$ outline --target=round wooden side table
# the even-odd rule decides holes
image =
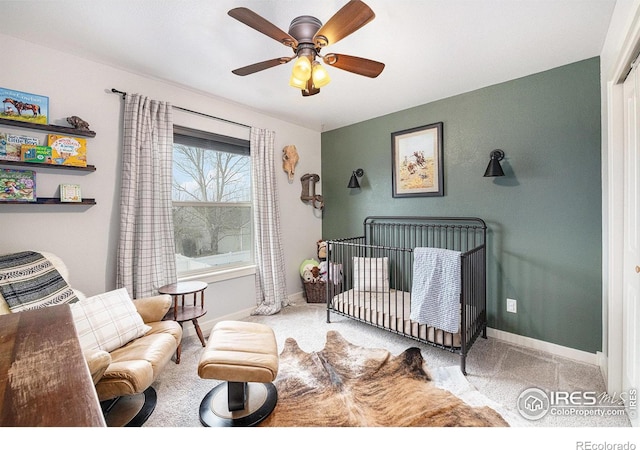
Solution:
[[[167,294],[173,296],[173,305],[165,315],[163,320],[174,320],[178,322],[182,328],[182,322],[191,321],[204,348],[206,343],[204,338],[197,319],[206,314],[206,310],[204,300],[204,290],[208,287],[207,283],[199,281],[187,281],[185,282],[179,282],[163,286],[157,290],[161,294]],[[176,353],[176,364],[180,364],[181,346],[179,343]],[[191,305],[185,303],[185,295],[193,294]],[[200,301],[198,305],[197,298],[199,293]]]

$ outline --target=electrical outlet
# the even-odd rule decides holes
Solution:
[[[517,300],[508,298],[506,300],[506,306],[507,312],[516,313],[517,313]]]

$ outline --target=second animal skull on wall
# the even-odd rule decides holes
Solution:
[[[314,209],[323,209],[324,205],[324,201],[322,195],[315,194],[315,185],[320,179],[319,175],[315,174],[311,174],[307,173],[301,177],[302,189],[301,200],[305,202],[310,202]]]

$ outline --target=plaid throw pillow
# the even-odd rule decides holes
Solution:
[[[354,257],[353,260],[354,267],[353,272],[353,277],[354,289],[358,291],[385,292],[389,292],[389,282],[388,257],[373,258],[363,257]]]
[[[136,309],[126,289],[122,288],[113,291],[87,298],[71,305],[72,313],[82,349],[86,351],[99,349],[110,352],[123,346],[132,340],[142,336],[152,329],[145,324]]]

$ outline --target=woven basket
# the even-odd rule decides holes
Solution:
[[[314,283],[310,282],[303,282],[305,295],[307,303],[326,303],[326,290],[324,281],[318,281]]]

